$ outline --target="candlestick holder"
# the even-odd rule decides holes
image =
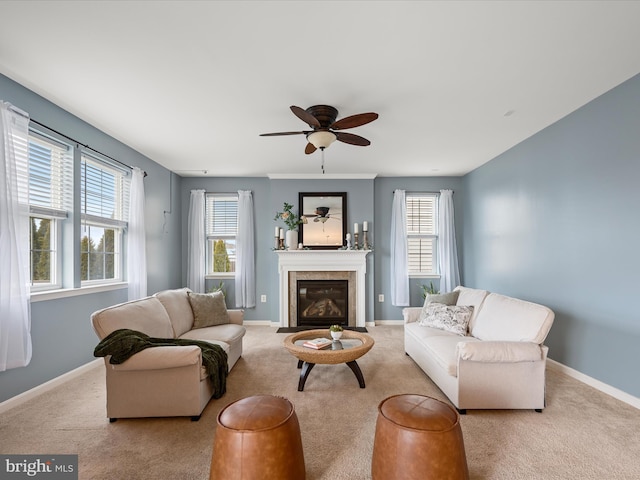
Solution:
[[[284,238],[279,238],[279,245],[278,249],[281,250],[285,250]]]
[[[354,250],[358,250],[359,248],[359,233],[354,233]]]
[[[368,236],[368,232],[364,230],[363,235],[363,249],[365,250],[369,250]]]
[[[279,250],[280,248],[280,240],[279,236],[275,236],[274,239],[274,248],[275,250]]]

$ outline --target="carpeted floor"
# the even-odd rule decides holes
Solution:
[[[217,414],[227,404],[253,394],[271,394],[288,397],[295,406],[300,423],[308,480],[366,480],[370,478],[370,466],[378,404],[386,397],[400,393],[418,393],[446,400],[443,395],[403,351],[403,327],[383,326],[368,329],[376,343],[370,352],[358,360],[366,381],[366,389],[360,389],[354,375],[346,365],[317,365],[310,374],[303,392],[297,392],[298,374],[296,360],[281,346],[286,334],[278,334],[270,327],[248,327],[243,356],[229,375],[227,393],[220,400],[211,400],[198,423],[186,418],[126,419],[110,424],[105,413],[104,365],[100,365],[80,377],[0,415],[0,452],[7,454],[79,454],[79,479],[154,479],[208,479]],[[640,478],[640,411],[560,373],[549,370],[547,380],[547,407],[542,414],[531,411],[471,411],[460,418],[471,479],[527,479],[631,480]]]

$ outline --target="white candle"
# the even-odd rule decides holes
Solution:
[[[279,237],[280,239],[284,239],[284,231],[281,227],[279,230]]]
[[[275,237],[278,237],[280,234],[280,227],[277,227],[276,225],[275,230]]]
[[[359,233],[359,229],[358,231],[359,226],[358,223],[354,223],[354,233]]]
[[[363,223],[363,231],[366,232],[368,231],[368,223],[369,222],[365,221]]]

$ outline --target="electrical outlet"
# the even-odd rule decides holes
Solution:
[[[267,296],[265,295],[261,295],[261,301],[262,303],[266,303],[267,301]]]
[[[380,303],[384,302],[384,294],[379,294],[378,296],[378,300]]]

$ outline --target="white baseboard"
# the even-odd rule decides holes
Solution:
[[[548,358],[547,363],[548,368],[565,374],[582,382],[600,391],[626,403],[636,408],[640,409],[640,398],[636,397],[618,389],[593,378],[567,366],[558,362]]]
[[[94,368],[99,364],[103,363],[104,359],[96,359],[73,370],[63,374],[55,378],[7,400],[1,403],[0,404],[0,414],[1,414],[11,409],[56,387]]]

